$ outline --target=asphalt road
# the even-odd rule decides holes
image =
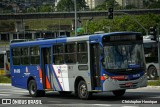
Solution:
[[[0,101],[2,104],[2,99],[21,100],[37,100],[41,102],[43,104],[41,105],[34,105],[35,106],[34,107],[38,106],[37,107],[45,106],[48,107],[52,106],[63,107],[61,106],[70,107],[111,107],[151,107],[151,106],[158,107],[160,106],[160,88],[143,88],[127,90],[127,91],[123,97],[118,97],[120,98],[115,97],[111,92],[105,92],[101,93],[93,94],[93,97],[89,100],[82,100],[78,98],[73,94],[64,96],[65,95],[61,95],[57,92],[47,92],[45,97],[37,98],[31,98],[29,95],[27,90],[22,89],[14,87],[7,85],[9,86],[0,85]],[[17,106],[24,107],[29,106],[27,105],[16,105]],[[7,106],[9,105],[0,104],[0,106]],[[151,101],[154,103],[157,101],[157,104],[153,104],[152,103],[151,105]],[[144,103],[141,102],[145,100],[146,101],[150,101],[150,102],[142,102]],[[124,103],[128,101],[130,102],[128,103]],[[136,104],[132,103],[135,102]],[[12,106],[16,106],[14,105],[12,105]],[[30,105],[32,107],[33,105]],[[9,106],[11,106],[10,104]]]

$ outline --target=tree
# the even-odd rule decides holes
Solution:
[[[146,9],[151,8],[160,8],[160,0],[155,1],[157,0],[151,0],[147,1],[149,0],[145,0],[143,1],[144,7],[144,8],[148,8]]]
[[[79,10],[85,10],[86,8],[86,4],[85,0],[78,0],[76,1],[77,9],[77,10],[81,11]]]
[[[27,12],[29,13],[36,12],[36,8],[34,7],[29,7],[31,8],[27,8]]]
[[[73,11],[74,9],[74,0],[60,0],[58,3],[57,7],[57,11]],[[76,4],[78,12],[79,11],[87,9],[86,8],[86,4],[85,0],[76,0]]]
[[[38,10],[40,11],[38,12],[52,12],[54,7],[51,5],[44,5],[40,6]]]
[[[98,5],[95,9],[96,10],[106,10],[110,7],[113,7],[115,9],[120,9],[122,7],[118,4],[119,3],[114,0],[105,0],[105,1],[102,5]]]
[[[137,8],[133,5],[129,5],[125,6],[125,9],[133,9]]]
[[[57,5],[57,11],[73,11],[74,9],[74,2],[71,0],[60,0]]]

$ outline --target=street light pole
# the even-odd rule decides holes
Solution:
[[[77,11],[76,0],[74,0],[75,13],[75,36],[77,36]]]

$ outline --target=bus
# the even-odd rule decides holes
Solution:
[[[159,68],[158,61],[158,43],[156,41],[152,40],[149,38],[147,39],[143,39],[144,45],[144,49],[146,64],[148,78],[152,80],[154,79],[158,79],[158,78],[160,75],[160,70],[157,68]]]
[[[29,39],[14,39],[10,41],[10,43],[23,42],[28,41],[32,41]]]
[[[43,96],[47,90],[60,92],[58,93],[63,94],[70,94],[73,92],[81,99],[87,99],[91,97],[93,93],[109,91],[112,92],[116,96],[121,96],[125,94],[126,89],[134,89],[140,87],[147,87],[147,76],[145,72],[146,68],[143,47],[143,38],[141,33],[133,32],[113,32],[111,33],[97,34],[80,36],[59,38],[53,39],[33,41],[28,42],[14,43],[10,45],[10,63],[12,86],[19,87],[19,88],[28,89],[30,96],[34,97]]]
[[[0,75],[10,76],[10,59],[9,50],[5,51],[1,51],[0,54]]]

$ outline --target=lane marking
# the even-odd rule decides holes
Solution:
[[[101,106],[108,107],[112,105],[104,104],[94,104],[92,105]]]
[[[56,103],[61,103],[63,101],[49,101],[47,102]]]
[[[120,106],[123,107],[140,107],[138,106]]]
[[[10,96],[12,94],[0,94],[0,96]]]
[[[16,95],[21,94],[26,94],[26,91],[25,93],[23,92],[24,93],[20,92],[16,93],[12,92],[0,92],[0,94],[12,94],[14,95],[18,94]],[[27,91],[27,93],[28,93],[28,92]]]

